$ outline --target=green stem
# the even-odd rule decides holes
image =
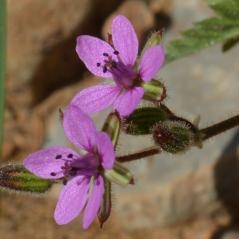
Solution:
[[[206,140],[210,138],[226,131],[230,129],[239,125],[239,115],[233,117],[218,123],[208,127],[200,130],[199,133],[202,135],[201,138],[202,141]]]
[[[140,151],[136,153],[131,154],[123,156],[120,156],[115,159],[119,162],[128,162],[140,159],[146,157],[151,156],[157,154],[161,152],[161,149],[158,147],[152,146],[154,147],[150,147]]]
[[[4,99],[5,83],[4,85],[5,79],[5,69],[6,49],[6,0],[0,0],[0,160],[1,162],[2,155],[3,135],[3,130],[4,110]]]

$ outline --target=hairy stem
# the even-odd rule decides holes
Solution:
[[[140,159],[146,157],[151,156],[157,154],[161,152],[161,149],[158,147],[152,146],[154,147],[150,147],[135,153],[123,156],[119,156],[115,159],[119,162],[128,162]]]
[[[206,140],[210,138],[226,131],[230,129],[239,125],[239,115],[233,117],[218,123],[203,129],[202,129],[199,131],[202,136],[202,141]]]

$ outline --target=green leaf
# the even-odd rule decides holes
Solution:
[[[213,9],[219,14],[224,17],[230,18],[234,20],[239,18],[239,1],[237,0],[208,0],[208,2],[209,6]]]
[[[186,31],[182,32],[182,38],[177,40],[172,41],[167,47],[166,52],[166,62],[168,63],[175,60],[193,53],[195,53],[202,49],[209,47],[221,42],[223,43],[230,39],[239,37],[239,20],[235,21],[234,19],[213,17],[199,22],[195,23],[194,27]]]
[[[39,193],[43,193],[47,191],[52,185],[52,181],[48,180],[42,179],[34,175],[27,170],[21,165],[8,165],[1,168],[0,169],[0,187],[16,191],[26,192]]]
[[[1,159],[2,152],[3,132],[3,128],[4,108],[4,96],[5,68],[5,62],[6,40],[5,42],[6,36],[6,1],[4,0],[0,0],[0,157]]]
[[[211,18],[195,23],[193,28],[187,30],[181,33],[182,35],[181,39],[175,40],[170,43],[167,47],[166,52],[166,63],[173,61],[180,58],[197,52],[203,49],[214,45],[218,43],[223,43],[223,51],[225,51],[236,45],[238,43],[239,33],[239,0],[208,0],[209,5],[215,12],[218,16]]]

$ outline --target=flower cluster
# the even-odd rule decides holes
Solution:
[[[102,110],[110,106],[122,117],[130,115],[136,108],[139,104],[145,93],[143,84],[152,80],[164,62],[164,52],[162,46],[158,44],[154,44],[145,48],[142,55],[138,58],[138,40],[134,29],[128,19],[120,15],[113,19],[112,26],[112,42],[108,43],[100,39],[86,35],[79,36],[77,39],[76,51],[78,55],[90,72],[97,76],[104,78],[112,78],[115,84],[103,84],[91,87],[80,92],[75,96],[63,114],[63,119],[62,124],[66,135],[73,145],[85,151],[84,155],[79,154],[74,150],[69,148],[58,146],[50,147],[30,154],[24,161],[24,166],[31,172],[40,178],[49,179],[56,181],[62,180],[64,185],[59,197],[54,214],[55,221],[60,225],[68,223],[84,211],[83,222],[83,228],[87,229],[99,212],[104,202],[105,185],[106,175],[110,175],[113,179],[117,181],[115,176],[112,176],[112,170],[115,166],[117,173],[126,175],[124,183],[130,183],[132,181],[126,169],[122,170],[121,166],[115,163],[115,157],[114,146],[111,140],[110,133],[98,131],[95,126],[89,115]]]

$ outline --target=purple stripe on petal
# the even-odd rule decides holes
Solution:
[[[85,113],[94,113],[102,110],[110,106],[116,98],[120,92],[120,88],[118,86],[106,85],[97,85],[83,90],[78,93],[73,99],[71,103],[77,106],[82,109]]]
[[[84,149],[87,151],[91,152],[95,144],[95,139],[96,129],[94,124],[90,117],[83,112],[80,108],[72,104],[70,104],[67,108],[65,112],[64,111],[63,124],[64,130],[66,135],[69,139],[74,145]]]
[[[79,57],[84,63],[85,65],[88,69],[90,71],[97,76],[104,77],[110,77],[112,76],[110,72],[104,72],[103,70],[102,63],[104,62],[105,58],[104,53],[111,55],[116,60],[117,60],[116,56],[113,55],[114,50],[108,43],[98,38],[86,35],[82,35],[77,38],[76,51]]]
[[[60,193],[60,194],[56,207],[54,214],[54,217],[57,224],[61,225],[69,223],[71,221],[80,214],[86,203],[88,197],[89,185],[89,180],[84,177],[78,176],[79,177],[75,177],[69,181],[67,183],[63,188]]]
[[[138,41],[136,33],[132,25],[129,20],[125,17],[121,15],[120,15],[116,17],[115,17],[112,23],[112,38],[115,49],[119,52],[119,56],[124,63],[124,64],[129,65],[134,65],[138,52]]]
[[[121,94],[116,100],[114,103],[114,109],[118,111],[121,116],[127,116],[129,115],[135,110],[143,96],[144,92],[143,88],[141,87],[135,87],[131,89],[121,93]]]
[[[152,80],[152,79],[160,69],[164,61],[165,55],[162,46],[158,45],[147,49],[142,57],[139,68],[140,75],[143,81],[148,81]]]
[[[90,196],[84,212],[83,223],[83,227],[84,229],[88,229],[88,228],[91,224],[97,215],[98,212],[101,205],[102,200],[104,191],[104,182],[102,176],[98,176],[95,180],[93,190]]]
[[[96,136],[96,140],[97,144],[98,152],[100,154],[102,162],[101,163],[105,170],[106,169],[110,169],[113,167],[115,159],[115,155],[114,148],[110,139],[107,133],[103,132],[98,132]]]
[[[23,163],[25,168],[27,169],[34,174],[42,178],[49,179],[55,179],[63,177],[64,175],[61,168],[64,164],[65,163],[64,159],[71,160],[72,160],[72,156],[71,158],[67,157],[72,154],[73,158],[78,158],[79,156],[76,152],[68,148],[57,146],[54,147],[51,147],[35,152],[31,154],[25,159]]]

